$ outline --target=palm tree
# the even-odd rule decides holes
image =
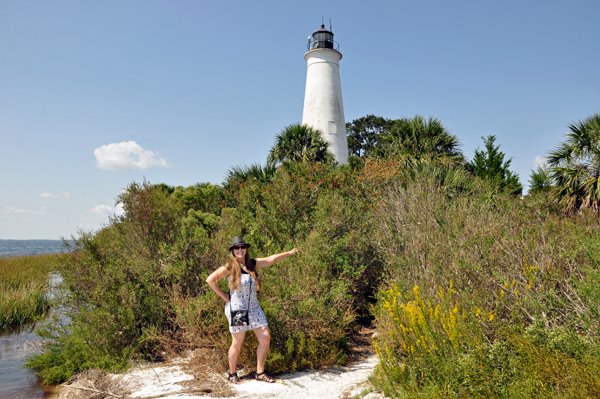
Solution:
[[[228,170],[224,185],[226,186],[235,182],[258,181],[256,182],[266,183],[272,181],[277,170],[275,162],[268,160],[265,166],[258,164],[252,164],[249,166],[244,165],[240,166],[235,166]]]
[[[397,120],[389,133],[381,138],[381,144],[379,150],[379,154],[385,156],[389,154],[407,158],[418,163],[431,161],[451,164],[464,162],[464,156],[459,148],[460,144],[459,140],[456,136],[449,133],[438,118],[429,117],[427,120],[421,115],[417,115],[412,118],[404,118]]]
[[[582,121],[578,121],[570,125],[566,141],[557,149],[551,152],[548,158],[548,163],[552,180],[557,189],[557,194],[561,202],[565,203],[569,212],[582,207],[590,207],[598,212],[600,201],[600,115],[597,113]]]
[[[329,143],[322,138],[320,131],[306,125],[292,124],[283,129],[280,133],[276,135],[275,142],[268,156],[269,161],[280,162],[288,161],[295,162],[331,162],[334,158],[328,151],[328,147]]]

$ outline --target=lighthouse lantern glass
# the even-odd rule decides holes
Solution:
[[[313,34],[313,48],[334,48],[333,33],[325,30],[319,30]]]

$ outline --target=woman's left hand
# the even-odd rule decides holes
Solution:
[[[301,251],[301,250],[297,248],[295,248],[290,251],[289,252],[290,255],[294,255],[294,254],[302,252]]]

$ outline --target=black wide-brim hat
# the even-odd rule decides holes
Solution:
[[[242,237],[241,236],[237,236],[232,239],[231,246],[230,245],[229,250],[230,252],[233,248],[234,247],[240,245],[245,245],[248,249],[250,246],[250,245],[246,243]]]

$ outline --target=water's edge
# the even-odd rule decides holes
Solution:
[[[41,340],[34,330],[43,322],[31,323],[0,333],[0,399],[37,399],[41,398],[48,399],[56,397],[58,390],[56,386],[44,385],[37,377],[35,372],[23,367],[27,357],[41,350]],[[62,280],[60,273],[51,273],[49,277],[49,296],[53,297]]]

